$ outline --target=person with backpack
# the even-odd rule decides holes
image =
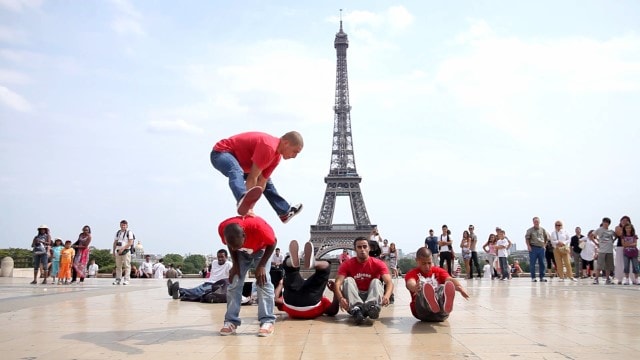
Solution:
[[[122,283],[122,285],[129,285],[131,266],[131,250],[133,247],[135,236],[132,231],[128,230],[128,224],[127,220],[122,220],[120,223],[120,230],[117,230],[113,244],[113,252],[115,259],[115,264],[116,278],[113,283],[113,285],[118,285]]]

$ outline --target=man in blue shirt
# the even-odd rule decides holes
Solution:
[[[434,230],[430,228],[429,232],[429,236],[425,239],[425,246],[429,249],[432,254],[433,262],[433,264],[437,264],[439,259],[439,254],[438,237],[434,235]]]

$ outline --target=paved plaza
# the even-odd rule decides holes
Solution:
[[[223,320],[226,305],[183,302],[169,298],[165,281],[134,279],[130,286],[113,286],[110,279],[88,279],[84,285],[29,285],[29,278],[0,278],[1,359],[320,359],[423,359],[427,358],[468,359],[634,359],[640,351],[640,286],[592,285],[585,280],[580,283],[552,281],[548,283],[531,283],[527,277],[504,282],[485,280],[462,280],[472,297],[468,301],[457,295],[454,310],[448,321],[441,323],[422,323],[412,317],[408,306],[409,298],[402,279],[398,280],[395,304],[383,309],[379,320],[367,325],[357,327],[343,311],[333,318],[325,317],[314,320],[291,320],[277,310],[276,332],[269,338],[256,337],[258,327],[256,306],[242,306],[243,323],[235,336],[222,337],[217,334]],[[202,279],[182,279],[181,285],[189,287],[198,285]]]

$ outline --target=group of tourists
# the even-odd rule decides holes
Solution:
[[[37,228],[37,233],[31,244],[33,256],[34,270],[32,284],[38,284],[38,272],[43,279],[41,284],[47,284],[50,276],[54,284],[63,285],[74,284],[78,279],[81,284],[90,273],[96,274],[98,268],[94,261],[88,268],[89,252],[89,246],[91,242],[91,228],[86,224],[82,229],[82,231],[75,242],[68,240],[64,241],[60,238],[56,238],[52,241],[49,227],[46,225],[42,225]]]

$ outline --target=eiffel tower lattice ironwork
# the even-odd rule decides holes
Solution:
[[[326,189],[321,209],[316,225],[311,225],[310,240],[314,246],[318,259],[334,249],[352,249],[354,239],[358,236],[368,236],[375,226],[370,223],[360,187],[361,177],[357,174],[354,156],[351,125],[346,51],[348,47],[348,38],[342,27],[342,20],[340,20],[340,30],[336,34],[334,44],[337,55],[336,81],[334,115],[333,141],[329,174],[325,177]],[[333,219],[337,196],[349,196],[353,220],[353,224],[334,224]]]

